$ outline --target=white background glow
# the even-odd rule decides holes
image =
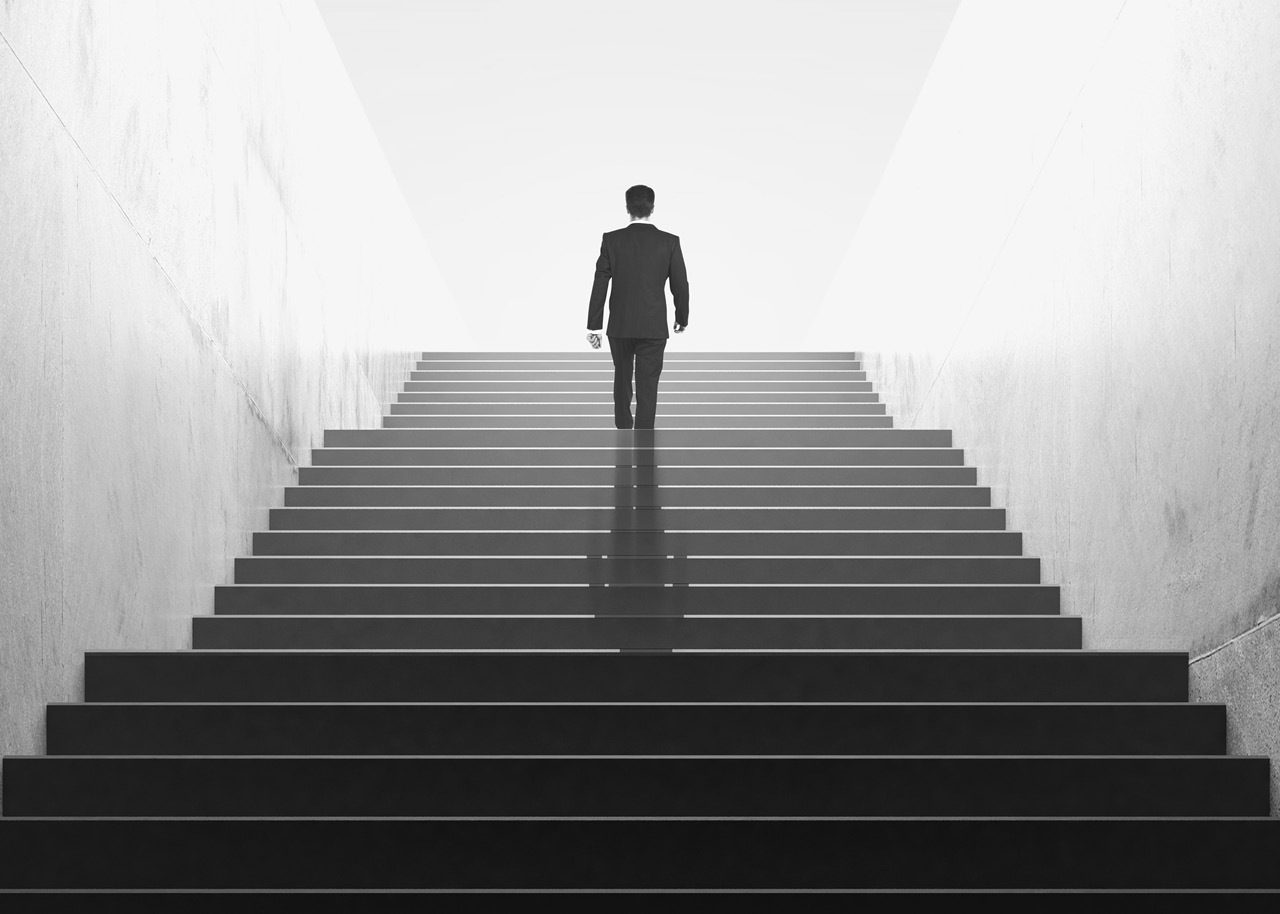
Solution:
[[[955,9],[956,0],[651,0],[641,4],[566,0],[319,0],[319,5],[435,258],[481,348],[547,349],[584,347],[583,329],[600,233],[626,224],[623,192],[630,184],[645,183],[656,190],[655,225],[681,235],[691,281],[691,330],[678,344],[688,349],[801,348]]]

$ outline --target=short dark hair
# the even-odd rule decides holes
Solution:
[[[634,218],[646,218],[650,216],[654,208],[655,194],[651,188],[643,185],[636,185],[627,189],[625,196],[627,212]]]

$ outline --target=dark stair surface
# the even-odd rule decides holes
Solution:
[[[326,890],[1197,890],[1280,889],[1280,829],[1269,817],[1269,759],[1227,755],[1225,707],[1189,703],[1186,652],[1085,650],[1081,618],[1062,614],[1058,592],[946,430],[896,428],[856,352],[667,353],[654,432],[614,430],[607,353],[423,353],[379,429],[329,430],[214,599],[214,614],[194,618],[191,650],[88,652],[82,702],[48,706],[46,755],[4,759],[0,890],[259,892]]]

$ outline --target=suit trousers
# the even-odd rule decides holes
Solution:
[[[607,337],[615,369],[613,389],[616,427],[620,429],[653,429],[655,421],[657,392],[667,338]],[[631,406],[633,373],[635,381],[635,394],[636,410],[633,424]]]

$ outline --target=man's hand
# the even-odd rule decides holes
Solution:
[[[600,349],[602,341],[600,332],[596,331],[588,331],[587,336],[587,341],[589,342],[593,349]]]
[[[674,332],[678,334],[684,332],[686,326],[678,324],[674,324]]]

